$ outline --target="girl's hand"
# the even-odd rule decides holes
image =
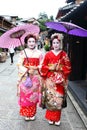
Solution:
[[[56,67],[57,72],[58,70],[61,71],[62,71],[62,69],[63,65],[59,64],[61,65],[58,64]]]
[[[56,68],[56,64],[49,64],[49,70],[55,70]]]
[[[39,68],[36,66],[29,66],[29,69],[32,70],[32,69],[35,70]]]
[[[29,74],[34,74],[34,69],[30,69],[29,72]]]

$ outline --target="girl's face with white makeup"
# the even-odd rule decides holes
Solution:
[[[53,49],[56,51],[60,49],[60,42],[56,37],[54,40],[53,38],[52,45]]]
[[[30,38],[29,38],[27,42],[28,46],[30,49],[34,49],[36,46],[36,42],[34,38],[32,37]]]

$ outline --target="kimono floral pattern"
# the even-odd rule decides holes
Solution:
[[[41,51],[40,51],[36,49],[33,50],[33,51],[26,49],[25,49],[27,56],[27,58],[23,50],[22,53],[21,51],[19,58],[18,65],[17,63],[18,67],[18,80],[19,84],[20,94],[18,102],[20,106],[20,114],[24,116],[28,116],[32,117],[30,116],[34,115],[36,111],[36,106],[39,101],[39,98],[41,86],[41,79],[39,73],[39,69],[34,69],[36,70],[32,69],[36,67],[40,64],[43,57]],[[28,76],[26,72],[27,70],[29,74],[30,79],[31,77],[32,82],[32,86],[30,87],[25,87],[24,82],[27,76]],[[32,115],[31,114],[31,108],[32,110]]]
[[[54,84],[53,88],[53,92],[55,90],[58,95],[61,95],[63,97],[65,93],[65,86],[67,85],[65,85],[67,82],[68,77],[71,71],[71,64],[66,52],[61,50],[57,55],[54,54],[52,50],[48,52],[47,52],[45,56],[43,61],[41,70],[41,74],[44,80],[45,81],[51,79]],[[53,111],[48,108],[47,109],[46,114],[45,116],[47,120],[56,121],[58,121],[60,119],[61,111],[62,110],[56,110],[54,111],[53,109]],[[49,68],[52,64],[53,65],[56,64],[56,69],[54,70],[49,70]],[[58,77],[58,73],[62,73],[63,74],[63,78],[64,80],[62,83],[61,81],[61,77]],[[62,103],[61,98],[59,101],[58,99],[58,103],[61,105],[62,105],[61,101]],[[58,83],[56,83],[57,78],[59,80],[60,80],[60,83],[58,80]],[[62,109],[62,106],[59,107]],[[55,99],[55,95],[54,98],[52,99]],[[52,85],[52,84],[53,83],[49,84]]]

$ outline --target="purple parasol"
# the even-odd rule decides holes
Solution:
[[[86,30],[81,27],[69,22],[56,22],[52,21],[54,22],[50,21],[52,22],[46,22],[45,25],[49,28],[62,32],[66,33],[67,34],[81,37],[87,37],[87,30]]]

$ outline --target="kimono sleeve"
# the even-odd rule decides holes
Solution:
[[[71,69],[71,63],[68,56],[66,52],[64,52],[63,55],[62,59],[63,57],[63,63],[64,63],[62,67],[62,70],[66,78],[67,76],[68,78],[69,73],[70,75]]]
[[[19,55],[18,64],[17,62],[18,72],[18,80],[20,80],[20,79],[24,74],[27,70],[27,68],[23,66],[24,56],[23,52],[22,51]]]
[[[44,56],[41,67],[40,73],[42,77],[47,76],[49,69],[48,65],[49,61],[48,54],[47,52]]]

